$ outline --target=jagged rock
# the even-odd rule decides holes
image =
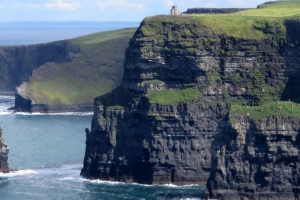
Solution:
[[[10,172],[10,170],[8,166],[8,157],[9,149],[3,138],[2,133],[2,129],[0,125],[0,172],[6,173]]]

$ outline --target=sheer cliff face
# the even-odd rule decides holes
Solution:
[[[122,86],[108,94],[95,99],[95,112],[91,132],[87,131],[86,151],[83,168],[81,174],[87,178],[96,178],[129,182],[133,181],[141,183],[168,183],[181,184],[198,183],[208,180],[211,168],[211,156],[215,159],[217,150],[211,151],[211,143],[216,133],[219,134],[220,124],[226,123],[226,116],[232,103],[237,102],[242,102],[248,105],[259,105],[266,102],[283,99],[297,99],[298,86],[287,89],[287,85],[297,83],[298,68],[299,58],[299,47],[293,43],[286,43],[284,39],[284,32],[278,24],[266,25],[257,29],[260,33],[264,35],[264,39],[258,40],[247,38],[238,39],[224,34],[216,33],[200,21],[188,21],[189,18],[160,16],[144,20],[132,39],[126,52],[125,69]],[[192,91],[182,100],[177,100],[177,91]],[[202,95],[195,95],[190,98],[196,91],[200,91]]]
[[[291,34],[290,29],[296,29],[297,22],[287,21],[284,25],[276,22],[251,28],[261,38],[249,37],[236,37],[208,28],[204,21],[186,17],[159,16],[144,20],[132,39],[126,52],[126,57],[124,66],[125,70],[122,87],[113,91],[109,94],[95,99],[95,112],[91,132],[87,131],[86,151],[83,168],[81,174],[87,178],[98,178],[108,180],[145,183],[166,183],[183,184],[198,183],[206,180],[210,176],[208,188],[212,197],[217,197],[218,191],[223,190],[223,196],[241,188],[240,181],[236,181],[239,177],[235,172],[229,173],[227,165],[233,168],[238,165],[244,157],[238,157],[245,151],[243,146],[238,146],[230,141],[240,138],[234,134],[237,130],[228,117],[231,113],[232,105],[251,106],[260,106],[273,101],[287,100],[298,101],[300,84],[299,79],[299,47],[296,36]],[[244,120],[247,126],[241,127],[244,132],[243,139],[247,135],[258,143],[250,144],[252,154],[258,144],[258,153],[266,151],[264,155],[268,156],[267,150],[263,146],[267,138],[260,140],[261,125],[246,120],[247,112]],[[248,166],[248,179],[260,184],[257,188],[267,192],[271,189],[266,187],[264,177],[269,178],[260,168],[269,168],[263,164],[270,162],[257,159],[257,164],[251,168],[250,161],[236,170],[241,170]],[[223,153],[221,158],[218,153],[225,149],[234,146],[232,155]],[[277,136],[279,141],[275,145],[282,145],[286,137]],[[212,152],[210,145],[217,133],[217,139],[213,142],[214,148]],[[280,126],[270,114],[269,118],[274,120],[274,127]],[[287,162],[283,161],[277,162],[280,166]],[[292,128],[295,133],[297,128],[290,124]],[[238,159],[229,157],[237,155]],[[227,185],[221,183],[226,179]],[[286,143],[293,141],[287,138]],[[276,171],[278,167],[270,169]],[[263,124],[269,123],[263,120]]]
[[[253,108],[232,107],[227,117],[219,123],[215,138],[212,144],[212,167],[210,177],[207,182],[207,190],[205,194],[205,198],[228,199],[299,199],[299,152],[300,148],[299,143],[299,128],[300,121],[298,109],[299,107],[299,92],[297,88],[299,87],[299,69],[300,65],[299,58],[300,53],[299,36],[293,33],[300,28],[299,20],[289,20],[285,22],[287,32],[288,40],[273,56],[281,57],[284,62],[278,62],[278,60],[268,67],[272,70],[276,66],[281,66],[277,70],[274,81],[271,86],[275,88],[282,84],[283,90],[278,90],[277,94],[281,94],[281,100],[291,100],[298,103],[288,102],[290,101],[269,103],[268,99],[265,106],[257,107],[255,112],[251,112]],[[279,80],[287,80],[278,84]],[[270,74],[271,78],[275,73],[271,72]],[[260,92],[265,93],[265,89]]]
[[[15,90],[15,87],[18,86],[24,82],[28,81],[31,75],[33,70],[39,67],[47,62],[62,62],[67,60],[68,56],[66,47],[67,43],[66,41],[61,41],[52,43],[33,45],[20,46],[4,47],[0,47],[0,90]]]
[[[260,120],[253,120],[249,117],[245,117],[241,116],[232,123],[225,121],[220,122],[214,142],[212,144],[212,172],[207,184],[208,189],[211,197],[219,199],[299,199],[299,153],[300,147],[299,142],[300,120],[296,118],[286,117],[270,117]]]
[[[218,122],[218,118],[222,114],[223,106],[204,104],[190,104],[181,104],[174,106],[150,105],[139,105],[139,109],[129,109],[113,108],[101,109],[95,112],[91,133],[87,134],[87,149],[84,168],[82,171],[82,175],[88,178],[99,178],[107,180],[113,180],[129,182],[136,182],[148,184],[154,184],[174,183],[178,185],[192,183],[202,183],[207,180],[210,168],[210,144],[213,137]]]

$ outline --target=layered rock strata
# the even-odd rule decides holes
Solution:
[[[159,16],[144,20],[132,39],[126,52],[125,71],[122,87],[106,95],[95,99],[95,108],[91,131],[87,131],[86,150],[83,168],[80,175],[88,178],[152,184],[173,183],[177,185],[204,182],[209,176],[211,168],[211,142],[220,128],[220,124],[225,123],[231,104],[237,102],[246,105],[259,105],[267,101],[296,99],[298,87],[289,87],[297,81],[299,58],[299,47],[294,36],[290,43],[285,40],[285,28],[295,29],[298,21],[287,21],[284,27],[277,22],[253,28],[265,36],[260,40],[249,38],[237,38],[216,32],[200,20],[196,21],[191,18],[168,16]],[[195,96],[188,100],[177,100],[177,91],[188,91],[190,95],[199,90],[202,95]]]
[[[249,117],[241,116],[232,123],[225,121],[220,122],[214,142],[212,144],[212,172],[207,183],[208,193],[206,198],[225,199],[299,199],[299,151],[300,149],[299,142],[300,120],[292,117],[277,117],[273,116],[257,121],[253,120]]]
[[[218,121],[224,110],[224,106],[213,105],[207,102],[202,104],[197,102],[189,104],[180,104],[175,106],[149,105],[148,103],[136,105],[140,109],[107,108],[96,110],[93,122],[91,133],[87,133],[87,144],[85,163],[82,173],[83,177],[128,182],[135,182],[149,184],[158,184],[173,183],[179,185],[195,183],[203,183],[207,180],[210,169],[210,144],[214,134]]]
[[[8,157],[9,149],[3,138],[2,133],[2,129],[0,126],[0,172],[6,173],[10,172],[10,170],[8,166]]]

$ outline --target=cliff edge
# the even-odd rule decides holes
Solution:
[[[245,163],[248,158],[241,157],[248,141],[244,139],[248,134],[252,142],[258,141],[262,143],[269,140],[258,135],[265,135],[263,125],[270,122],[270,129],[276,129],[279,139],[269,136],[270,142],[277,146],[285,144],[291,145],[291,149],[286,151],[297,152],[297,125],[300,114],[280,105],[287,102],[291,109],[299,108],[299,72],[300,36],[296,34],[300,27],[299,13],[300,3],[292,1],[271,4],[264,8],[249,10],[236,13],[219,15],[208,15],[158,16],[145,18],[131,40],[125,54],[124,73],[122,86],[105,95],[96,98],[91,131],[86,130],[86,151],[81,175],[87,178],[151,184],[173,183],[179,185],[207,182],[208,187],[205,198],[232,198],[243,198],[243,193],[239,193],[239,188],[244,191],[249,188],[246,183],[244,188],[242,181],[252,181],[256,179],[239,178],[231,169],[242,170],[240,158]],[[288,176],[289,184],[282,181],[283,187],[288,197],[296,194],[294,188],[298,187],[298,182],[290,180],[292,176]],[[271,187],[256,186],[251,192],[273,193],[272,199],[276,196]],[[249,168],[251,176],[261,178],[261,171],[257,168]],[[268,167],[268,178],[275,177],[277,168]],[[280,166],[290,163],[290,159],[282,158]],[[268,161],[260,161],[261,169],[267,168]],[[277,113],[277,102],[279,107],[286,108]],[[247,199],[256,197],[247,194]],[[293,170],[298,162],[294,160]],[[252,132],[247,133],[249,125]],[[254,184],[261,184],[258,179]],[[272,164],[280,162],[275,159]],[[292,172],[297,175],[297,169]],[[245,143],[238,143],[241,139]],[[261,151],[268,149],[261,147]],[[282,136],[288,133],[288,137]],[[226,180],[226,184],[221,184]]]

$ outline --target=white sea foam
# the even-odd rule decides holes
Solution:
[[[7,178],[11,177],[20,176],[32,174],[37,174],[37,172],[33,170],[17,170],[19,171],[14,171],[7,173],[0,173],[0,178]]]
[[[72,177],[64,177],[59,179],[57,180],[76,180],[76,178]]]
[[[10,112],[6,111],[8,112],[0,112],[0,115],[9,115],[13,113],[14,112]],[[0,109],[1,111],[1,107]]]
[[[0,95],[0,99],[6,99],[11,100],[15,100],[15,97],[13,96],[8,96]]]
[[[88,182],[96,184],[107,184],[114,185],[123,184],[136,185],[144,187],[165,187],[176,188],[193,187],[197,187],[201,185],[196,185],[196,184],[180,186],[175,185],[171,184],[157,185],[150,185],[135,183],[127,183],[121,182],[109,181],[105,181],[97,179],[98,180],[92,180],[81,178],[80,179],[81,181]]]
[[[97,179],[99,180],[92,180],[81,178],[78,179],[84,182],[87,182],[95,184],[100,184],[115,185],[123,185],[127,183],[121,182],[106,181],[101,180]]]
[[[161,186],[170,187],[179,187],[179,186],[171,184],[165,184]]]
[[[0,115],[6,115],[11,114],[14,112],[9,110],[8,109],[14,106],[14,98],[15,100],[14,96],[6,96],[0,95]]]
[[[38,169],[35,171],[40,174],[55,175],[66,175],[66,177],[71,177],[75,179],[76,178],[80,178],[80,171],[82,167],[82,164],[76,164],[72,165],[63,165],[59,167],[50,168]]]

